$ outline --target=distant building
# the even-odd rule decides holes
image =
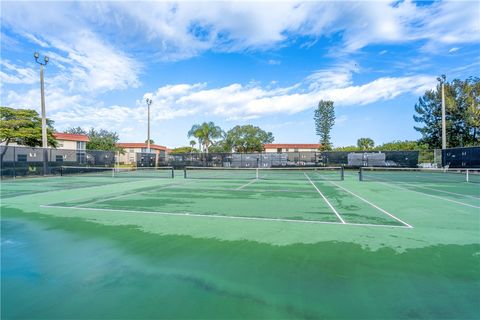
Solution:
[[[117,161],[121,164],[134,164],[138,163],[139,159],[139,154],[147,154],[147,143],[117,143],[117,146],[123,148],[124,152],[119,154]],[[156,159],[157,165],[161,163],[165,160],[167,149],[166,147],[161,145],[151,144],[150,147],[151,153],[156,154]]]
[[[320,144],[264,144],[264,149],[266,153],[274,153],[295,152],[315,152],[319,150],[320,146]]]
[[[57,144],[57,149],[61,149],[76,150],[80,151],[82,150],[86,150],[86,143],[90,141],[87,135],[76,134],[64,133],[54,133],[53,135],[57,141],[58,145]]]
[[[53,133],[54,138],[57,140],[57,147],[54,149],[75,150],[86,150],[86,143],[90,141],[87,135],[76,134],[62,133]],[[27,147],[16,143],[17,142],[13,142],[8,145],[10,146]],[[3,142],[2,145],[6,145]],[[41,146],[36,147],[40,148]]]
[[[60,133],[53,133],[54,138],[57,140],[57,147],[55,148],[49,147],[48,157],[50,162],[64,163],[68,162],[78,164],[83,164],[87,163],[86,144],[89,140],[87,135]],[[4,156],[4,161],[10,161],[25,162],[38,162],[43,161],[43,153],[39,151],[40,146],[34,148],[18,144],[14,142],[9,144],[9,147],[21,147],[13,149]]]

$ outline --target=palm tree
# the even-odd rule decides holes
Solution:
[[[375,145],[373,140],[370,138],[359,138],[357,141],[357,145],[360,149],[365,150],[372,149],[374,146]]]
[[[194,148],[196,144],[196,141],[195,140],[191,140],[189,143],[192,148]]]
[[[198,139],[200,147],[201,145],[204,151],[208,154],[208,149],[216,139],[222,138],[224,134],[223,130],[218,126],[216,126],[214,122],[205,122],[201,124],[196,124],[192,126],[188,133],[188,137],[194,137]]]

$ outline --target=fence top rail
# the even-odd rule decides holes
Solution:
[[[312,167],[305,166],[297,167],[270,167],[266,168],[258,167],[260,168],[254,167],[249,168],[247,167],[203,167],[189,166],[185,166],[185,170],[269,170],[267,171],[274,170],[299,170],[297,171],[306,170],[340,170],[344,167],[336,166],[338,167],[324,167],[320,166]]]
[[[417,171],[422,172],[420,171],[431,172],[440,172],[471,171],[477,171],[480,169],[478,168],[463,168],[465,167],[459,168],[429,168],[407,167],[395,167],[381,166],[379,167],[360,167],[360,170],[369,171]]]

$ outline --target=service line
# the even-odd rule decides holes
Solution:
[[[171,212],[144,211],[136,210],[112,209],[98,208],[93,208],[73,206],[40,205],[41,208],[62,209],[62,210],[69,209],[88,211],[115,212],[124,213],[147,214],[170,216],[180,216],[193,217],[210,218],[223,219],[246,220],[260,221],[281,222],[295,223],[314,224],[342,225],[347,226],[379,227],[390,228],[402,228],[407,229],[408,227],[396,225],[388,225],[376,224],[360,223],[334,222],[311,220],[300,220],[280,218],[247,217],[243,216],[231,216],[207,214],[201,214],[186,212],[181,212],[177,213]]]

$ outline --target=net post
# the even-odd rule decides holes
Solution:
[[[184,179],[187,179],[187,169],[185,165],[184,170]]]
[[[64,168],[63,166],[60,166],[60,176],[63,176],[63,172]]]
[[[112,178],[115,177],[115,168],[112,168]]]
[[[344,167],[342,164],[341,169],[341,181],[344,181]]]
[[[469,169],[466,169],[466,182],[469,182]]]
[[[259,170],[260,169],[256,168],[256,180],[260,179],[259,178]]]
[[[363,181],[363,167],[360,167],[359,170],[358,175],[359,173],[359,181]]]
[[[171,170],[173,171],[171,171],[172,179],[174,178],[174,169],[172,166]]]

